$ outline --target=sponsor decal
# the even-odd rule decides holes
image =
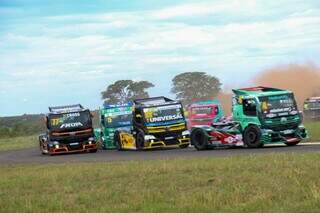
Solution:
[[[178,115],[170,115],[157,117],[149,118],[147,120],[152,123],[153,122],[159,122],[168,121],[172,120],[183,119],[183,116],[180,114],[176,114]]]
[[[66,123],[61,125],[60,127],[61,129],[66,128],[83,127],[82,126],[84,125],[80,122],[77,122],[73,123]]]

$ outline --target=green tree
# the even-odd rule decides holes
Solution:
[[[204,72],[186,72],[175,76],[172,80],[172,87],[171,92],[175,94],[177,99],[181,101],[185,105],[191,104],[192,102],[204,100],[211,100],[215,98],[221,89],[221,84],[218,78],[207,74]]]
[[[110,104],[123,103],[134,100],[134,99],[143,98],[148,98],[149,96],[148,92],[146,90],[154,86],[153,84],[147,81],[141,81],[123,80],[119,80],[114,83],[108,86],[106,90],[102,92],[101,91],[102,98],[106,103]]]

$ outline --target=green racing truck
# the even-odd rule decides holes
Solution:
[[[211,125],[199,126],[192,129],[191,134],[191,142],[197,150],[202,150],[222,146],[238,146],[242,144],[247,147],[252,148],[262,147],[264,144],[283,143],[289,146],[297,145],[301,140],[307,138],[307,132],[305,128],[302,124],[303,117],[301,112],[299,112],[293,93],[291,91],[260,86],[256,87],[237,89],[233,90],[234,95],[232,101],[232,118],[219,121]]]
[[[256,87],[237,89],[233,90],[234,94],[232,104],[233,104],[232,109],[233,120],[239,123],[240,132],[242,132],[244,144],[249,147],[261,147],[265,144],[280,142],[284,143],[289,146],[297,145],[303,138],[304,140],[307,136],[307,132],[305,128],[302,124],[303,117],[301,112],[298,109],[296,101],[293,92],[280,89],[260,86]]]
[[[100,128],[95,130],[96,139],[97,137],[101,141],[103,149],[116,149],[116,145],[114,142],[114,134],[116,130],[123,131],[130,131],[132,127],[132,119],[133,103],[129,102],[122,104],[104,104],[102,110],[101,108],[99,112],[100,116]]]

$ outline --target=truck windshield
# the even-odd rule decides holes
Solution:
[[[144,108],[143,110],[144,114],[145,122],[150,125],[159,125],[175,123],[184,121],[183,113],[181,104],[176,104],[174,105],[160,106],[156,107]]]
[[[191,111],[192,113],[192,115],[196,115],[203,114],[210,115],[212,114],[215,107],[193,107]]]
[[[262,112],[264,115],[273,114],[277,116],[287,115],[292,111],[296,111],[297,109],[296,103],[293,94],[287,94],[283,95],[277,95],[260,97],[259,99],[261,103],[261,108]]]
[[[84,129],[92,127],[92,125],[91,116],[89,111],[84,111],[80,112],[65,113],[59,114],[50,114],[48,117],[48,125],[50,130],[53,131],[59,131],[57,132],[66,131],[71,131],[79,129]]]
[[[105,117],[105,121],[106,127],[113,128],[121,127],[126,126],[130,126],[132,123],[132,113],[131,111],[124,114],[116,114],[112,115],[112,114]],[[126,112],[121,112],[124,113]]]
[[[320,108],[320,99],[319,101],[315,101],[305,102],[304,107],[306,109],[311,109]]]

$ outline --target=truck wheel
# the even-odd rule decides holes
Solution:
[[[45,155],[49,152],[47,150],[46,152],[47,149],[45,151],[44,147],[43,142],[41,142],[39,143],[41,154]],[[47,148],[47,146],[45,147]]]
[[[93,149],[88,151],[91,153],[96,153],[97,151],[97,149]]]
[[[139,131],[136,136],[136,146],[137,150],[142,150],[144,148],[144,144],[145,140],[144,137],[144,133],[141,131]]]
[[[198,151],[199,150],[203,150],[207,149],[208,143],[208,135],[204,130],[200,129],[196,129],[192,131],[191,135],[191,139],[192,143]]]
[[[117,130],[114,134],[114,141],[116,148],[118,151],[122,151],[123,149],[122,148],[120,136],[120,132],[118,131]]]
[[[244,143],[250,148],[258,148],[263,146],[263,144],[260,139],[261,139],[261,133],[260,128],[254,125],[249,125],[245,130],[243,136]]]
[[[287,146],[296,146],[299,142],[300,144],[300,139],[299,141],[293,142],[287,143],[289,142],[285,143]]]

